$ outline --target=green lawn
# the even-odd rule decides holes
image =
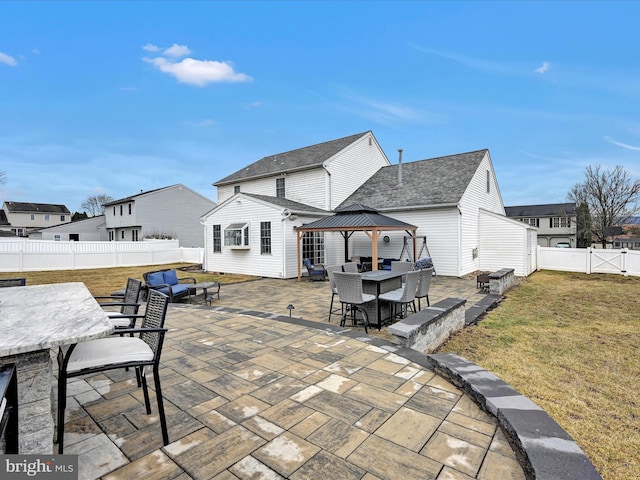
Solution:
[[[640,479],[640,387],[638,383],[640,372],[640,278],[615,275],[589,275],[572,273],[541,271],[534,274],[506,294],[506,299],[477,326],[466,328],[440,348],[439,352],[454,352],[493,372],[543,408],[576,440],[606,480]]]
[[[0,273],[0,278],[26,278],[28,285],[32,285],[71,282],[83,282],[94,296],[101,295],[108,295],[125,287],[127,278],[131,277],[143,280],[142,273],[167,268],[190,268],[193,264],[179,263],[177,264],[148,266],[77,270],[45,271],[13,273]],[[198,282],[217,281],[227,285],[256,278],[244,275],[209,273],[203,273],[192,271],[178,271],[178,277],[184,277],[188,276],[195,277]]]

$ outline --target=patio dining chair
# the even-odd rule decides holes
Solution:
[[[347,314],[350,313],[353,327],[357,325],[357,315],[359,311],[362,314],[365,333],[368,333],[368,328],[369,324],[367,312],[362,308],[364,304],[375,301],[376,299],[375,295],[363,293],[362,284],[362,276],[358,273],[334,272],[333,275],[335,279],[339,298],[341,302],[343,309],[340,326],[345,326]]]
[[[404,283],[402,288],[396,289],[379,295],[379,301],[386,301],[392,303],[394,311],[392,317],[392,318],[396,318],[396,307],[400,304],[400,318],[406,318],[408,307],[411,306],[415,314],[415,310],[413,307],[419,280],[420,271],[411,271],[406,273],[406,283]]]
[[[418,301],[418,307],[417,311],[421,311],[421,298],[425,298],[428,306],[430,306],[429,295],[429,291],[430,285],[432,278],[434,269],[432,267],[419,270],[420,274],[419,277],[419,281],[415,297]],[[415,310],[415,299],[413,304],[414,312]]]
[[[169,297],[155,290],[150,290],[143,319],[139,329],[123,329],[122,333],[135,333],[139,336],[113,336],[91,340],[74,344],[65,349],[61,347],[58,353],[58,427],[57,438],[59,455],[64,453],[64,430],[67,390],[67,380],[70,378],[109,370],[135,368],[137,378],[141,381],[147,414],[151,414],[151,409],[146,375],[150,369],[153,373],[156,396],[164,445],[168,445],[169,441],[159,374],[159,362],[166,329],[164,325]]]
[[[94,297],[102,307],[120,307],[119,312],[109,311],[108,315],[111,321],[117,329],[124,328],[134,328],[136,319],[140,306],[139,301],[142,285],[142,281],[132,278],[128,278],[124,296],[111,295],[113,296],[96,296]]]

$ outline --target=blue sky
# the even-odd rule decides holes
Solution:
[[[398,148],[403,148],[403,162],[489,148],[505,206],[564,202],[572,185],[583,180],[586,165],[624,166],[633,177],[640,177],[640,34],[637,27],[640,2],[454,2],[341,2],[337,1],[139,2],[21,2],[1,1],[0,12],[0,170],[6,174],[6,184],[0,187],[0,200],[64,204],[74,212],[88,196],[105,193],[116,199],[179,182],[215,201],[218,197],[212,183],[262,157],[357,133],[372,130],[392,163],[397,163]]]

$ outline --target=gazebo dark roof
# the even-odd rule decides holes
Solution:
[[[375,209],[361,204],[353,204],[336,211],[334,215],[323,218],[297,228],[297,230],[309,231],[314,230],[342,231],[369,230],[375,229],[384,230],[411,230],[416,228],[415,226],[378,213]]]
[[[415,242],[417,227],[402,221],[380,214],[373,208],[360,204],[350,204],[336,211],[334,215],[295,228],[298,238],[297,242],[298,250],[298,280],[301,280],[301,254],[300,243],[303,236],[306,232],[319,231],[330,231],[339,232],[343,235],[345,242],[345,261],[348,257],[348,238],[355,231],[365,232],[371,239],[372,245],[372,258],[378,258],[378,239],[382,231],[403,230],[408,232],[413,238],[413,253],[415,259],[416,249]],[[377,271],[377,262],[373,262],[372,268]]]

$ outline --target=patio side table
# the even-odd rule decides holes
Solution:
[[[193,291],[194,296],[198,295],[197,294],[197,289],[203,289],[204,303],[207,304],[208,290],[216,290],[211,292],[211,296],[216,295],[220,298],[220,282],[200,282],[190,286],[189,291]]]

